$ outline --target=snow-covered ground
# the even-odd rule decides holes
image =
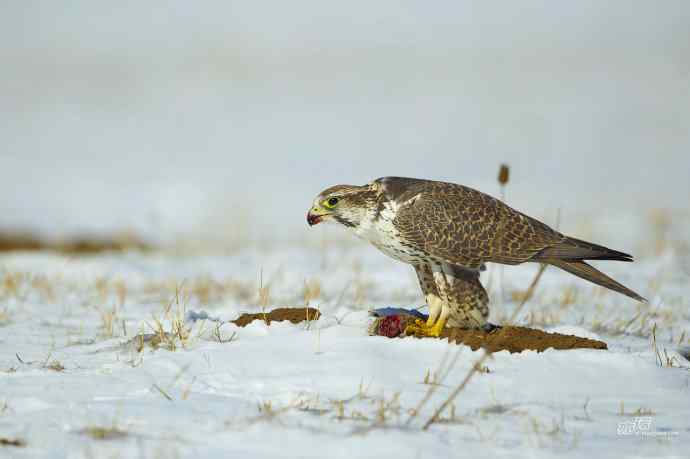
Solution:
[[[40,253],[2,255],[0,266],[0,437],[26,441],[26,446],[0,448],[4,457],[498,457],[549,457],[555,453],[570,457],[686,457],[690,441],[690,363],[676,351],[690,344],[686,259],[668,250],[634,264],[607,263],[605,270],[652,300],[643,306],[552,269],[545,273],[535,297],[520,316],[518,323],[605,340],[609,351],[583,350],[495,354],[454,402],[454,408],[426,432],[420,428],[483,354],[438,340],[391,339],[367,336],[367,308],[386,305],[419,306],[420,298],[412,271],[357,243],[331,242],[325,244],[245,249],[224,256],[132,253],[77,257]],[[513,311],[512,293],[524,290],[535,273],[536,265],[504,269],[502,302],[499,271],[491,268],[484,278],[491,286],[494,322]],[[320,321],[299,324],[255,322],[243,329],[227,322],[243,312],[255,312],[277,306],[303,306],[307,301],[324,313]],[[183,341],[175,340],[175,349],[145,347],[140,353],[130,339],[139,332],[152,333],[160,325],[167,331],[194,313],[207,312],[209,320],[184,323]],[[416,417],[409,417],[431,387],[436,391]],[[651,336],[656,323],[656,351]]]
[[[551,457],[688,456],[690,441],[690,363],[676,351],[690,344],[689,134],[690,4],[686,1],[487,2],[480,0],[434,2],[302,2],[166,2],[166,7],[138,2],[26,2],[4,4],[0,18],[0,231],[34,234],[52,240],[131,235],[162,249],[158,252],[70,256],[41,253],[0,254],[0,457],[387,457]],[[563,232],[635,254],[636,264],[605,263],[601,268],[651,300],[644,306],[549,268],[517,322],[530,326],[601,338],[610,350],[496,354],[456,399],[454,413],[422,432],[423,423],[465,376],[482,353],[435,340],[393,339],[366,336],[369,307],[421,305],[413,272],[362,245],[319,228],[307,232],[304,215],[316,192],[336,183],[360,184],[386,174],[455,181],[498,196],[496,172],[503,161],[512,166],[507,203],[552,225],[559,219]],[[537,266],[490,268],[483,278],[490,290],[494,323],[509,317]],[[323,311],[321,321],[301,325],[255,323],[242,330],[227,322],[241,313],[308,303]],[[173,349],[137,349],[131,338],[159,327],[184,335]],[[433,385],[443,361],[455,361],[440,385]],[[433,387],[432,398],[408,424],[409,414]],[[12,438],[26,442],[24,447],[3,446]],[[209,321],[184,321],[205,312]]]

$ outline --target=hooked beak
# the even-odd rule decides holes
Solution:
[[[307,217],[307,222],[311,227],[322,222],[324,218],[324,216],[328,215],[328,212],[316,207],[314,207],[308,212]]]
[[[310,211],[307,215],[307,222],[310,226],[314,226],[322,221],[322,217],[311,213]]]

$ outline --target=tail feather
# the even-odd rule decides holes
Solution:
[[[563,241],[555,245],[546,248],[535,257],[535,261],[541,259],[546,260],[559,259],[572,261],[575,260],[610,260],[632,262],[634,257],[626,253],[613,250],[606,247],[570,237],[566,237]]]
[[[551,260],[544,260],[544,262],[555,266],[581,278],[625,295],[638,301],[646,303],[646,299],[606,275],[585,262],[580,260],[549,259]]]

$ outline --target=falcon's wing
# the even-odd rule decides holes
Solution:
[[[517,264],[530,260],[546,248],[558,246],[566,237],[542,223],[513,209],[494,198],[478,191],[459,185],[448,183],[405,179],[383,178],[383,190],[387,197],[399,205],[393,224],[406,244],[448,263],[478,270],[484,261],[508,264]],[[396,180],[405,180],[404,185]]]

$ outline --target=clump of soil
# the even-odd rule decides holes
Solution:
[[[481,347],[491,352],[497,352],[505,350],[514,353],[530,350],[541,352],[549,348],[560,350],[579,349],[607,349],[607,343],[600,341],[576,336],[545,332],[541,330],[515,326],[504,326],[488,332],[481,330],[473,330],[453,328],[444,330],[440,339],[447,339],[458,344],[464,344],[475,350]]]
[[[455,328],[448,328],[443,331],[440,339],[446,339],[457,344],[464,344],[475,350],[479,348],[483,348],[491,352],[497,352],[505,350],[514,353],[530,350],[541,352],[549,348],[560,350],[588,348],[589,349],[607,349],[607,344],[601,341],[569,335],[545,332],[540,330],[523,327],[509,326],[502,326],[490,331]],[[370,334],[393,338],[405,335],[405,327],[419,318],[405,312],[401,312],[381,317],[376,317],[369,329]]]
[[[450,328],[445,330],[439,339],[446,339],[450,342],[467,345],[473,350],[484,348],[491,352],[497,352],[505,350],[514,353],[530,350],[541,352],[549,348],[560,350],[579,349],[607,349],[607,344],[601,341],[569,335],[550,333],[535,329],[513,326],[503,326],[490,331]],[[308,320],[317,320],[320,316],[319,311],[313,308],[278,308],[265,313],[244,314],[232,322],[242,328],[255,320],[265,321],[268,325],[272,321],[289,321],[296,324]],[[376,318],[370,329],[371,335],[386,336],[391,338],[402,336],[405,326],[415,320],[417,317],[400,314]]]
[[[231,322],[240,327],[244,327],[255,320],[262,321],[269,325],[273,321],[289,321],[294,324],[306,321],[318,320],[320,316],[320,312],[316,308],[303,307],[301,308],[277,308],[265,313],[247,313],[243,314],[237,319]]]

